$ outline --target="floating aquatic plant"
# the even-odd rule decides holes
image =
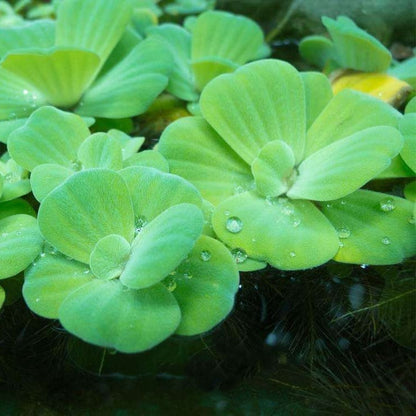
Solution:
[[[172,94],[184,100],[192,102],[198,101],[199,94],[209,81],[220,74],[231,72],[248,61],[253,60],[265,53],[264,39],[262,30],[255,22],[246,17],[220,11],[208,11],[198,16],[192,24],[191,32],[175,24],[163,24],[149,30],[150,34],[158,37],[168,45],[174,56],[174,68],[167,89]]]
[[[412,58],[401,64],[395,63],[392,68],[392,57],[390,51],[386,48],[374,37],[360,28],[348,17],[340,16],[336,20],[323,16],[322,21],[332,39],[318,35],[305,37],[299,45],[300,53],[305,59],[323,70],[331,77],[334,94],[346,88],[350,88],[368,93],[392,104],[399,105],[405,100],[411,88],[415,88],[414,75],[416,68],[416,58]]]
[[[156,39],[148,38],[140,43],[140,37],[129,36],[126,29],[132,18],[132,7],[130,1],[65,0],[59,5],[56,23],[49,20],[41,20],[26,24],[22,27],[1,29],[2,44],[0,50],[0,89],[2,98],[0,102],[0,140],[5,142],[10,131],[24,123],[26,118],[38,107],[49,105],[70,110],[87,117],[122,118],[141,114],[166,87],[171,63],[171,56],[164,44]]]
[[[171,171],[189,180],[215,208],[212,218],[215,234],[236,254],[243,269],[261,267],[266,262],[279,269],[299,269],[317,266],[331,259],[347,263],[392,264],[416,253],[416,237],[411,220],[413,205],[404,199],[360,188],[386,169],[403,147],[403,139],[397,127],[403,116],[390,106],[370,96],[347,89],[333,97],[329,83],[324,75],[316,73],[299,73],[290,64],[275,60],[264,60],[245,65],[232,74],[221,75],[207,85],[201,95],[200,104],[203,117],[189,117],[174,122],[162,134],[158,149],[168,160]],[[249,257],[260,263],[245,263]]]
[[[165,12],[171,15],[186,15],[199,14],[207,10],[213,9],[217,0],[175,0],[164,7]]]
[[[28,306],[36,313],[49,318],[58,319],[68,331],[88,342],[126,352],[139,352],[150,348],[173,334],[192,335],[207,331],[223,319],[231,310],[238,285],[238,274],[231,255],[221,243],[201,234],[205,222],[200,208],[203,202],[197,190],[183,179],[148,167],[130,167],[117,172],[106,169],[90,169],[76,173],[45,197],[39,209],[39,229],[49,245],[26,272],[23,293]]]

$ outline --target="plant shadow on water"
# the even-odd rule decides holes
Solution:
[[[243,274],[234,311],[221,325],[207,334],[191,338],[174,337],[149,352],[127,355],[91,346],[68,336],[56,322],[51,323],[30,313],[20,301],[18,307],[4,309],[0,325],[0,380],[10,387],[2,392],[3,414],[35,414],[42,409],[48,409],[48,414],[178,414],[199,414],[204,415],[301,414],[412,414],[414,385],[415,357],[411,350],[400,346],[392,340],[378,305],[383,292],[385,275],[410,276],[414,267],[414,259],[393,267],[352,266],[333,262],[313,270],[298,272],[281,272],[271,269]]]

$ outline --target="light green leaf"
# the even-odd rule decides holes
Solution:
[[[118,140],[105,133],[95,133],[86,139],[80,146],[78,150],[78,159],[82,164],[85,169],[94,168],[105,168],[114,170],[118,170],[122,168],[122,149]]]
[[[0,46],[0,57],[4,57],[9,52],[13,52],[27,49],[40,48],[50,48],[54,46],[55,36],[55,23],[50,20],[37,20],[39,21],[29,22],[23,26],[5,27],[0,27],[0,39],[2,39]]]
[[[249,167],[222,139],[208,124],[202,117],[187,117],[178,120],[168,126],[163,132],[158,145],[158,150],[168,160],[171,172],[185,178],[198,188],[204,198],[216,205],[228,197],[234,195],[237,187],[246,190],[253,184],[253,178]]]
[[[239,256],[242,264],[247,257],[262,261],[266,261],[276,268],[287,270],[293,270],[313,267],[324,263],[331,259],[337,252],[339,242],[335,229],[318,209],[311,202],[300,200],[291,201],[285,198],[264,199],[252,192],[247,192],[229,198],[219,205],[213,215],[213,227],[219,239],[233,249],[242,251]],[[310,247],[314,248],[313,256],[311,256]]]
[[[1,64],[3,68],[11,72],[30,84],[40,91],[49,104],[59,107],[69,108],[75,105],[79,100],[84,92],[92,82],[100,61],[97,55],[87,50],[79,49],[59,48],[55,47],[46,51],[29,52],[8,54]],[[33,98],[33,106],[38,106],[38,97]],[[34,93],[31,97],[35,97]]]
[[[195,80],[195,84],[198,90],[198,91],[202,91],[206,84],[216,77],[222,74],[234,72],[239,66],[228,59],[210,56],[210,57],[195,59],[192,62],[192,69],[194,74]]]
[[[111,129],[106,133],[119,142],[122,150],[123,161],[127,159],[138,152],[140,148],[143,144],[146,138],[142,137],[131,137],[122,131],[115,129]]]
[[[255,181],[256,189],[261,195],[273,197],[278,196],[286,192],[289,187],[288,181],[293,172],[295,164],[295,157],[290,147],[284,142],[280,140],[276,140],[268,143],[261,149],[258,155],[253,162],[251,168]]]
[[[402,115],[391,106],[374,97],[354,90],[346,89],[337,94],[328,104],[314,122],[309,129],[307,135],[305,156],[308,156],[320,149],[340,139],[347,137],[368,127],[381,126],[390,126],[397,127],[399,121]]]
[[[7,143],[8,136],[15,130],[24,125],[27,120],[26,118],[18,118],[20,119],[16,119],[6,120],[0,121],[0,143]],[[0,72],[1,74],[1,70],[0,68]],[[1,84],[0,87],[1,89]],[[1,107],[1,102],[0,105]]]
[[[123,164],[124,167],[139,166],[143,166],[155,168],[163,172],[169,173],[169,166],[167,160],[163,157],[161,153],[160,153],[155,150],[149,149],[151,150],[145,150],[134,154],[124,161]]]
[[[390,127],[373,127],[361,131],[331,144],[314,153],[302,162],[298,169],[299,173],[293,185],[287,193],[290,198],[322,201],[336,199],[354,192],[389,166],[392,158],[398,154],[402,147],[403,141],[401,134],[397,129]]]
[[[31,174],[30,179],[30,183],[33,193],[35,197],[38,201],[42,201],[50,192],[61,184],[70,176],[75,173],[75,171],[60,165],[54,164],[43,164],[35,167]]]
[[[147,289],[137,290],[130,290],[124,286],[117,280],[104,281],[96,279],[70,294],[64,301],[59,311],[59,318],[65,329],[85,341],[102,347],[111,348],[127,353],[132,353],[147,350],[161,342],[172,334],[176,329],[180,322],[181,317],[180,310],[174,297],[161,283]]]
[[[43,240],[39,232],[36,219],[32,215],[18,214],[0,220],[0,279],[2,279],[13,276],[22,271],[34,260],[41,251]]]
[[[364,190],[359,190],[342,199],[324,204],[322,210],[340,234],[342,245],[334,260],[346,263],[367,264],[391,264],[400,263],[406,257],[416,254],[416,235],[412,217],[413,213],[413,204],[405,199],[381,193]]]
[[[91,270],[97,278],[107,280],[115,278],[121,275],[130,253],[131,248],[129,242],[119,235],[110,234],[98,241],[91,253],[89,262]]]
[[[4,289],[0,286],[0,309],[1,309],[4,303],[6,296]]]
[[[416,113],[409,113],[404,115],[403,119],[399,122],[399,129],[403,135],[404,139],[404,145],[402,150],[400,154],[403,159],[410,168],[416,173]]]
[[[416,349],[416,332],[414,329],[416,325],[416,281],[414,276],[402,279],[388,279],[380,299],[380,305],[379,310],[380,316],[392,338],[401,345],[412,349]]]
[[[99,1],[93,0],[66,0],[59,5],[57,14],[56,31],[56,46],[77,47],[84,48],[93,52],[98,55],[102,64],[107,58],[121,37],[131,17],[132,11],[131,5],[129,1],[111,0],[106,0],[105,4]]]
[[[390,64],[392,58],[389,50],[382,45],[377,39],[358,27],[352,20],[344,16],[339,16],[336,21],[324,16],[321,20],[328,30],[333,40],[334,46],[335,58],[341,67],[370,72],[382,72],[386,71]]]
[[[38,215],[39,227],[46,240],[64,254],[77,260],[88,264],[90,255],[96,243],[102,238],[110,234],[117,234],[122,236],[128,241],[132,241],[134,230],[134,216],[132,204],[127,187],[120,175],[115,172],[104,169],[92,169],[79,172],[71,176],[60,186],[47,195],[40,206]]]
[[[80,145],[90,134],[85,122],[79,116],[69,113],[64,112],[53,107],[42,107],[33,113],[26,124],[14,132],[9,136],[8,149],[13,159],[23,167],[28,170],[33,170],[36,166],[47,163],[58,164],[67,168],[72,168],[77,156],[77,150]]]
[[[305,92],[306,104],[306,128],[308,129],[330,101],[333,97],[331,85],[328,78],[323,74],[316,72],[302,72],[300,74],[303,80]]]
[[[236,15],[222,11],[209,11],[202,14],[196,19],[192,32],[192,45],[191,56],[193,61],[205,57],[217,57],[229,60],[237,64],[241,65],[254,58],[263,43],[263,33],[260,27],[252,20],[244,16]]]
[[[174,275],[176,286],[172,293],[178,302],[182,315],[182,320],[175,333],[182,335],[193,335],[206,332],[223,320],[232,309],[239,282],[239,275],[232,257],[227,249],[218,241],[206,236],[200,236],[188,259],[181,264]]]
[[[286,62],[275,60],[262,60],[245,65],[232,74],[223,75],[214,79],[204,90],[201,95],[200,104],[203,116],[217,132],[242,159],[251,164],[258,152],[267,142],[275,140],[284,140],[292,149],[298,163],[303,156],[306,121],[304,88],[302,79],[296,69]]]
[[[34,312],[41,316],[52,319],[57,319],[59,308],[64,300],[69,294],[92,280],[92,274],[87,266],[74,260],[70,260],[58,253],[54,249],[50,249],[43,254],[31,267],[26,270],[23,288],[23,296],[29,308]]]
[[[120,62],[96,80],[83,97],[75,111],[80,115],[91,115],[95,117],[116,118],[131,117],[145,112],[157,96],[164,90],[168,83],[168,75],[171,70],[172,58],[166,45],[160,40],[149,38],[138,45]]]
[[[405,114],[414,113],[416,113],[416,97],[413,97],[407,104],[405,108]]]
[[[15,127],[16,123],[20,123],[20,120],[30,115],[36,108],[46,104],[46,99],[41,92],[27,81],[12,73],[3,68],[3,61],[0,65],[0,119],[8,122],[7,127]],[[7,135],[11,130],[7,128],[2,134],[1,140],[5,142],[7,139]],[[3,126],[1,130],[5,130]]]
[[[133,243],[130,257],[120,277],[121,282],[128,287],[138,289],[149,287],[161,281],[179,265],[188,255],[202,231],[203,223],[203,215],[199,208],[191,204],[178,204],[167,209],[146,225],[140,230]]]
[[[414,56],[410,58],[389,69],[388,69],[387,73],[406,82],[411,85],[413,89],[416,89],[416,58]]]
[[[202,200],[201,196],[196,188],[184,179],[176,175],[165,173],[153,168],[136,166],[123,169],[119,173],[123,178],[129,189],[133,204],[135,216],[145,222],[150,222],[160,214],[169,208],[177,204],[188,203],[195,205],[200,208],[202,207]]]
[[[191,43],[191,36],[189,32],[180,26],[168,23],[153,27],[147,33],[162,40],[168,44],[174,60],[174,64],[167,88],[167,91],[181,99],[189,101],[194,101],[198,99],[198,95],[195,90],[193,76],[190,65]]]
[[[299,44],[299,51],[301,56],[307,61],[319,68],[322,69],[330,59],[332,59],[334,54],[334,50],[332,41],[327,38],[323,36],[314,35],[303,38]]]
[[[404,191],[405,198],[411,201],[416,202],[416,180],[413,181],[409,183],[405,186],[403,191]],[[416,210],[416,206],[415,204],[415,208]]]

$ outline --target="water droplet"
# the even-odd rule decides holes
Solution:
[[[290,251],[292,252],[289,252],[289,256],[293,258],[294,257],[296,257],[296,253],[294,251]]]
[[[235,193],[238,194],[245,192],[245,189],[240,185],[239,185],[235,187],[234,190]]]
[[[23,92],[24,95],[27,95],[28,94],[28,90],[24,89]]]
[[[190,279],[194,276],[190,273],[188,272],[184,272],[186,273],[183,273],[183,277],[186,279]],[[175,284],[175,289],[176,287],[176,282]]]
[[[202,250],[200,256],[201,260],[205,262],[209,261],[211,259],[211,255],[210,251],[206,250]]]
[[[255,238],[252,238],[251,240],[254,244],[257,240]]]
[[[386,245],[390,245],[391,244],[391,240],[387,237],[383,237],[381,240],[382,244]]]
[[[83,273],[85,274],[89,274],[90,272],[89,268],[88,270],[87,268],[86,271],[85,269]]]
[[[393,199],[389,198],[385,199],[384,198],[381,202],[380,200],[380,209],[385,212],[389,212],[394,210],[396,207]]]
[[[237,264],[240,264],[245,262],[248,256],[246,252],[242,249],[238,248],[236,248],[232,250],[231,253],[233,255],[234,259]]]
[[[340,203],[341,205],[345,206],[346,205],[346,201],[345,200],[341,200]]]
[[[344,226],[337,229],[338,237],[342,239],[347,239],[351,234],[349,228]]]
[[[327,203],[326,206],[328,208],[332,208],[333,204],[332,206],[332,203]]]
[[[77,160],[76,160],[72,162],[71,165],[72,170],[76,171],[80,171],[82,167],[81,162]]]
[[[415,224],[415,219],[413,216],[409,218],[408,221],[409,224]]]
[[[40,298],[36,298],[35,301],[35,302],[39,302],[40,300]]]
[[[142,231],[143,227],[144,228],[146,224],[147,226],[147,221],[145,217],[143,216],[139,216],[135,221],[135,232],[136,234]]]
[[[344,247],[344,243],[340,241],[339,242],[339,247],[342,248]]]
[[[368,268],[369,265],[367,264],[362,264],[361,263],[360,268],[364,269]]]
[[[224,210],[224,215],[227,216],[231,215],[230,214],[230,211],[226,210],[225,212]]]
[[[44,258],[46,255],[45,251],[44,253],[43,251],[40,255],[41,258]]]
[[[232,233],[238,233],[242,230],[243,226],[243,223],[240,218],[236,217],[229,217],[226,222],[226,229]]]
[[[294,228],[298,227],[301,223],[301,219],[297,217],[295,217],[294,219],[293,217],[292,224]]]

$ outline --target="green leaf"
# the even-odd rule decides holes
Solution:
[[[35,197],[38,201],[42,201],[50,192],[61,184],[69,177],[75,173],[75,171],[66,167],[60,165],[54,164],[43,164],[35,167],[32,172],[30,178],[30,183],[33,193]]]
[[[413,204],[405,199],[381,193],[364,190],[359,190],[340,200],[330,202],[323,205],[323,212],[340,234],[342,244],[339,251],[335,257],[335,260],[346,263],[383,265],[400,263],[405,258],[416,254],[416,236],[413,217]]]
[[[4,303],[6,296],[6,294],[3,288],[0,285],[0,309],[1,309]]]
[[[408,83],[414,90],[416,87],[416,57],[412,57],[408,59],[389,69],[388,69],[387,73]]]
[[[305,128],[306,124],[305,105],[305,97],[302,79],[296,69],[286,62],[275,60],[263,60],[245,65],[232,74],[224,75],[218,77],[208,84],[201,95],[200,104],[203,116],[208,122],[236,153],[250,165],[260,149],[269,141],[280,140],[285,141],[292,149],[297,162],[302,159],[304,148]]]
[[[221,74],[234,72],[239,66],[228,59],[210,56],[210,57],[195,59],[192,62],[192,69],[194,74],[195,82],[198,91],[202,91],[206,85],[210,81]]]
[[[82,115],[91,115],[95,117],[116,118],[131,117],[145,112],[158,95],[164,90],[168,83],[168,75],[171,70],[172,58],[166,45],[161,40],[149,38],[135,47],[125,58],[107,72],[97,79],[83,97],[75,111]]]
[[[391,160],[391,164],[384,170],[373,179],[395,178],[399,178],[414,177],[415,175],[414,171],[405,163],[400,155],[398,155]]]
[[[161,342],[172,334],[176,329],[180,322],[181,317],[180,310],[172,294],[161,283],[147,289],[137,290],[130,290],[124,286],[117,280],[103,281],[97,279],[83,286],[68,296],[64,301],[59,311],[59,318],[65,329],[85,341],[102,347],[111,348],[127,353],[132,353],[147,350]]]
[[[303,80],[305,90],[306,106],[306,128],[308,129],[330,101],[333,96],[331,85],[328,78],[323,74],[316,72],[302,72],[300,74]]]
[[[9,200],[11,201],[0,202],[0,220],[7,217],[18,214],[24,214],[28,215],[35,216],[35,212],[32,206],[25,200],[18,198],[20,199]]]
[[[202,14],[197,18],[192,31],[192,48],[191,53],[192,61],[202,58],[209,57],[217,57],[226,59],[240,65],[244,64],[255,57],[263,42],[263,33],[260,27],[252,20],[244,16],[236,15],[222,11],[209,11]]]
[[[132,11],[131,5],[129,1],[112,0],[105,0],[105,6],[103,2],[94,0],[66,0],[60,4],[57,12],[56,33],[56,46],[84,48],[93,52],[98,55],[102,64],[107,58],[121,37],[131,17]]]
[[[339,16],[336,21],[324,16],[321,20],[328,30],[333,40],[335,55],[335,59],[341,67],[370,72],[385,72],[390,65],[392,58],[389,50],[382,45],[377,39],[358,27],[352,20],[344,16]]]
[[[408,166],[416,173],[416,113],[409,113],[404,115],[403,119],[399,122],[399,128],[404,138],[404,144],[403,148],[400,153],[401,156]]]
[[[91,270],[97,278],[107,280],[115,278],[121,275],[130,253],[131,248],[129,242],[119,235],[110,234],[98,241],[91,253],[89,262]]]
[[[299,44],[299,51],[302,58],[321,69],[325,67],[326,63],[333,58],[334,53],[334,49],[332,41],[327,38],[323,36],[314,35],[303,38]]]
[[[407,104],[405,108],[405,114],[414,113],[416,113],[416,97],[413,97]]]
[[[196,188],[184,179],[178,176],[162,172],[153,168],[136,166],[123,169],[119,172],[125,181],[129,189],[133,204],[135,216],[145,222],[150,222],[167,209],[175,205],[185,203],[189,203],[201,208],[202,206],[202,200],[201,196]]]
[[[3,57],[9,52],[14,52],[17,50],[21,50],[37,48],[50,48],[54,46],[55,34],[55,23],[50,20],[37,20],[39,21],[29,22],[23,26],[5,27],[0,28],[0,37],[2,41],[0,45],[0,56]]]
[[[163,157],[161,153],[160,153],[155,150],[150,149],[146,150],[134,154],[124,161],[123,164],[124,167],[138,166],[142,166],[151,167],[167,173],[169,172],[169,166],[167,160]]]
[[[403,191],[404,191],[405,198],[411,201],[416,202],[416,180],[413,181],[409,183],[405,186]],[[415,208],[416,210],[416,205]]]
[[[104,169],[92,169],[79,172],[71,176],[60,186],[47,195],[40,206],[38,215],[39,227],[46,240],[64,254],[77,260],[88,264],[90,255],[96,243],[102,238],[110,234],[117,234],[123,237],[128,241],[132,241],[134,230],[134,216],[132,204],[127,187],[120,175],[115,172]]]
[[[153,27],[147,32],[151,35],[166,42],[173,56],[174,62],[172,73],[167,87],[167,91],[181,99],[188,101],[195,101],[199,98],[194,85],[193,76],[190,65],[191,43],[191,36],[189,32],[180,26],[168,23]]]
[[[92,274],[87,266],[74,260],[70,260],[57,252],[54,248],[50,248],[30,267],[25,271],[25,279],[23,287],[23,296],[29,308],[34,312],[41,316],[52,319],[57,319],[59,309],[62,303],[67,296],[74,291],[92,280]]]
[[[6,142],[7,136],[10,132],[10,127],[15,127],[18,122],[20,125],[20,120],[30,115],[36,108],[46,104],[46,99],[40,91],[29,83],[27,80],[23,79],[7,70],[3,68],[3,61],[0,64],[0,120],[7,120],[7,126],[1,137],[2,141]]]
[[[27,120],[26,118],[18,118],[20,119],[16,119],[6,120],[0,121],[0,143],[7,143],[7,141],[9,134],[23,125],[24,125]],[[1,77],[0,79],[0,85],[1,83]],[[0,75],[1,73],[1,68],[0,70]],[[1,107],[1,103],[0,101],[0,105]],[[1,84],[0,87],[1,89]]]
[[[140,230],[133,243],[130,257],[120,277],[121,282],[128,287],[138,289],[149,287],[161,281],[179,265],[188,255],[202,231],[203,223],[202,211],[194,205],[190,204],[178,204],[167,209],[146,225]]]
[[[18,214],[0,220],[0,279],[2,279],[13,276],[22,271],[34,260],[41,251],[43,240],[39,232],[36,219],[32,215]]]
[[[278,196],[286,192],[289,187],[288,180],[292,174],[295,163],[295,157],[290,147],[284,142],[280,140],[276,140],[268,143],[261,149],[258,155],[254,160],[251,167],[252,172],[255,179],[256,189],[261,195],[273,197]]]
[[[158,145],[158,150],[168,160],[171,172],[185,178],[198,188],[204,198],[216,205],[228,197],[234,195],[237,187],[246,190],[253,184],[253,178],[249,167],[223,140],[208,124],[202,117],[187,117],[178,120],[168,126],[163,132]]]
[[[9,136],[8,149],[13,159],[23,167],[29,171],[33,170],[36,166],[47,163],[57,164],[67,168],[72,168],[77,156],[77,150],[80,145],[90,134],[90,133],[83,119],[76,115],[64,112],[53,107],[46,106],[37,110],[31,115],[26,124],[14,132]]]
[[[122,149],[123,161],[127,159],[138,152],[146,139],[143,137],[131,137],[120,130],[115,129],[111,129],[106,133],[119,142]]]
[[[188,259],[181,264],[174,275],[176,286],[172,293],[178,302],[182,315],[182,319],[176,333],[182,335],[193,335],[206,332],[223,320],[232,309],[239,282],[239,275],[232,257],[227,249],[218,241],[206,236],[201,236],[196,243]]]
[[[290,198],[315,200],[322,201],[336,199],[354,192],[389,166],[392,158],[398,154],[402,147],[403,141],[401,134],[397,129],[390,127],[374,127],[363,130],[343,139],[337,141],[325,147],[314,153],[302,162],[298,168],[299,174],[293,185],[287,193]]]
[[[355,133],[370,127],[381,126],[388,126],[397,127],[399,121],[402,115],[391,106],[374,97],[357,91],[346,89],[337,94],[328,104],[314,122],[309,129],[307,135],[305,155],[306,157],[320,149],[340,139],[350,136]]]
[[[379,309],[380,316],[392,338],[401,345],[412,349],[416,349],[416,333],[414,329],[416,325],[415,319],[416,313],[416,281],[414,277],[409,277],[402,279],[388,279],[385,287],[380,298]]]
[[[78,159],[82,164],[85,169],[94,168],[105,168],[114,170],[118,170],[122,168],[122,149],[119,141],[115,139],[108,134],[104,133],[95,133],[86,139],[80,146],[78,150]]]
[[[100,61],[97,55],[90,51],[81,49],[60,48],[56,47],[45,51],[29,52],[8,54],[1,64],[3,68],[11,72],[30,84],[40,91],[49,104],[59,107],[69,108],[76,104],[93,80]],[[33,105],[37,106],[37,97]]]
[[[218,238],[228,246],[236,250],[240,250],[239,257],[242,264],[247,257],[262,261],[266,261],[274,267],[285,270],[292,270],[308,268],[320,265],[331,259],[336,253],[338,249],[338,239],[335,229],[318,209],[311,202],[300,200],[291,201],[286,198],[263,198],[252,192],[246,192],[227,199],[216,208],[213,217],[213,226]],[[314,247],[314,256],[310,255],[311,247]]]

